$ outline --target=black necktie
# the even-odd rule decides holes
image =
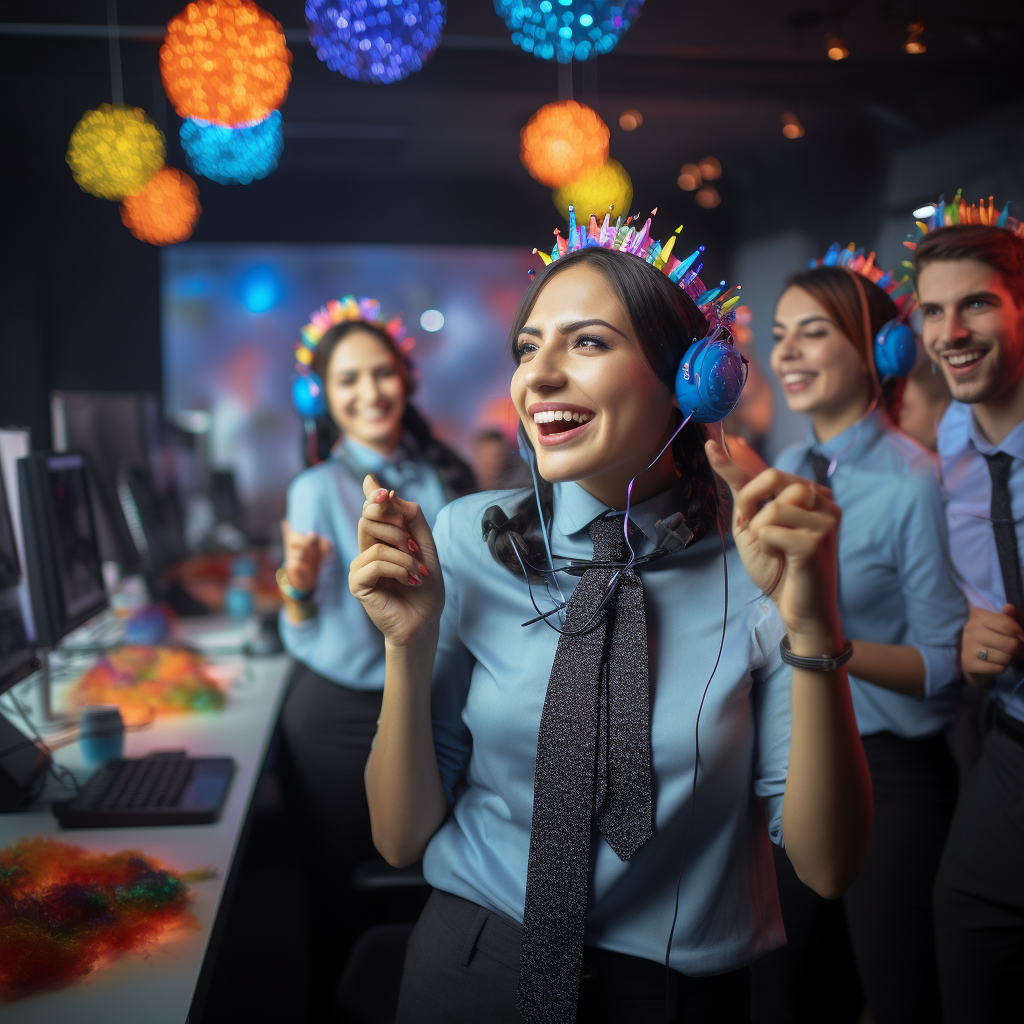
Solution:
[[[990,474],[992,486],[991,507],[991,517],[998,558],[1005,591],[1006,602],[1024,612],[1024,600],[1022,596],[1021,567],[1009,488],[1009,478],[1013,457],[1006,452],[998,452],[992,455],[985,455]]]
[[[815,481],[819,484],[827,487],[831,487],[828,471],[832,461],[826,456],[818,452],[810,451],[809,456],[814,474]]]
[[[571,1024],[575,1019],[582,959],[593,823],[621,860],[628,860],[653,834],[648,653],[642,581],[634,570],[623,571],[616,593],[599,616],[595,616],[616,570],[593,566],[585,572],[568,602],[564,631],[585,633],[560,637],[549,680],[539,730],[517,1007],[529,1024]],[[596,519],[590,526],[595,561],[625,561],[622,517]]]

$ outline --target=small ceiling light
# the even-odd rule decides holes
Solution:
[[[698,166],[694,164],[686,164],[682,166],[677,182],[679,188],[686,191],[693,191],[699,188],[702,183],[702,177],[701,172]]]
[[[706,209],[716,208],[721,202],[720,196],[716,188],[710,185],[705,185],[696,192],[695,199],[698,205]]]
[[[918,220],[924,220],[934,215],[936,211],[935,205],[927,204],[914,210],[913,213],[914,218]]]
[[[837,35],[833,33],[828,33],[825,38],[828,58],[835,61],[843,60],[849,56],[849,50],[844,41]]]
[[[632,109],[623,111],[620,115],[618,123],[621,128],[626,131],[634,131],[643,124],[643,117],[639,110]]]
[[[423,330],[433,333],[440,330],[444,325],[445,320],[443,315],[439,310],[433,309],[428,309],[421,314],[420,321],[420,325]]]
[[[721,176],[721,164],[715,157],[706,157],[699,162],[698,167],[700,173],[705,181],[718,180]]]
[[[805,130],[796,114],[790,111],[783,113],[781,117],[782,125],[782,133],[788,139],[796,139],[801,137],[805,134]]]
[[[926,46],[921,37],[924,30],[924,23],[921,21],[915,21],[908,26],[908,37],[904,45],[904,49],[906,53],[914,55],[926,52]]]

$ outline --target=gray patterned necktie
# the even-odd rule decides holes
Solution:
[[[560,637],[548,684],[539,730],[517,1006],[529,1024],[568,1024],[575,1021],[583,948],[593,824],[620,858],[627,861],[653,834],[649,672],[643,586],[635,570],[622,572],[616,593],[596,618],[616,569],[597,566],[587,569],[568,602],[564,630],[568,634]],[[590,526],[595,561],[626,561],[622,516],[596,519]]]

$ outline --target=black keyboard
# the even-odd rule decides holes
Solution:
[[[93,775],[73,800],[55,803],[53,809],[60,825],[66,828],[82,828],[209,824],[219,819],[234,770],[234,762],[229,758],[188,758],[184,751],[157,752],[140,759],[117,759],[106,764]]]

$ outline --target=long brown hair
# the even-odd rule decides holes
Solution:
[[[861,356],[876,387],[881,386],[882,399],[889,414],[894,417],[898,414],[898,405],[905,381],[901,379],[880,383],[875,370],[873,345],[875,337],[884,324],[898,316],[898,309],[889,295],[875,284],[846,268],[821,266],[794,273],[787,278],[784,289],[797,288],[809,294],[823,307],[838,329],[854,346]]]

